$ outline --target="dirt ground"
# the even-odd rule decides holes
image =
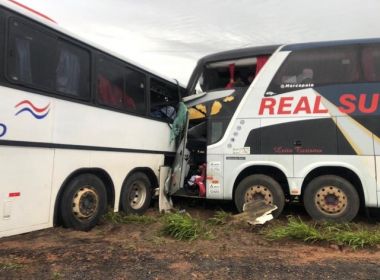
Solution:
[[[380,249],[355,250],[324,244],[305,245],[299,242],[291,241],[272,242],[265,239],[260,230],[244,226],[222,226],[214,228],[215,240],[176,241],[160,234],[161,223],[157,222],[147,225],[125,224],[114,224],[104,221],[89,232],[79,232],[59,227],[0,239],[0,279],[168,279],[380,279]],[[194,216],[205,219],[213,215],[216,206],[202,205],[190,206],[186,204],[185,209]],[[156,210],[150,209],[148,215],[157,216]],[[286,213],[296,214],[292,208],[282,216],[284,221]],[[221,206],[228,211],[230,206]]]

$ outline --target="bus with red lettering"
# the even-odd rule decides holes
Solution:
[[[350,221],[356,216],[360,208],[372,209],[380,207],[380,189],[380,39],[357,40],[322,42],[248,48],[209,55],[199,60],[188,84],[186,102],[189,114],[188,128],[182,140],[173,169],[174,174],[169,193],[175,195],[194,196],[215,199],[233,200],[241,212],[245,202],[261,199],[278,207],[273,216],[278,216],[283,209],[286,201],[300,200],[312,218],[339,222]]]

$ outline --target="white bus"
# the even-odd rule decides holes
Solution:
[[[174,143],[170,143],[170,123],[175,115],[182,88],[175,81],[161,77],[101,48],[77,39],[62,29],[48,17],[14,1],[1,1],[0,14],[0,146],[0,237],[46,228],[58,224],[86,231],[95,225],[108,206],[129,213],[142,213],[149,206],[154,188],[158,186],[159,169],[174,155]]]
[[[313,43],[247,48],[210,55],[201,59],[194,71],[187,89],[189,96],[185,98],[189,111],[189,125],[178,151],[173,170],[174,174],[169,194],[233,200],[238,210],[242,211],[243,203],[261,198],[268,204],[275,204],[278,208],[273,215],[280,215],[286,201],[301,200],[310,216],[317,220],[350,221],[356,216],[360,207],[368,209],[379,207],[380,195],[380,39],[359,40]]]

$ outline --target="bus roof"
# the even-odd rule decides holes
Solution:
[[[284,46],[281,50],[284,51],[292,51],[299,50],[316,48],[323,47],[345,46],[348,45],[357,45],[373,43],[380,43],[380,38],[371,38],[367,39],[361,39],[341,40],[329,41],[313,42],[305,43],[289,44]]]
[[[212,62],[223,61],[233,59],[237,59],[255,56],[260,55],[268,55],[273,53],[280,45],[270,45],[268,46],[264,46],[250,47],[238,49],[230,50],[208,55],[198,60],[198,64],[204,65],[205,64]]]
[[[27,17],[44,25],[68,36],[75,40],[79,41],[89,46],[106,53],[139,68],[144,71],[148,72],[154,76],[158,77],[174,84],[178,84],[185,89],[185,86],[181,84],[175,79],[167,77],[152,70],[140,64],[125,56],[110,50],[85,38],[81,38],[70,31],[58,25],[56,21],[50,17],[24,4],[19,1],[11,0],[0,0],[0,5],[22,15]]]

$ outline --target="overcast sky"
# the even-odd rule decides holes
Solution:
[[[313,41],[358,38],[380,37],[380,0],[209,0],[58,0],[17,0],[43,13],[54,19],[59,25],[79,35],[124,55],[157,72],[177,79],[185,85],[198,58],[210,53],[236,48],[268,44]]]

